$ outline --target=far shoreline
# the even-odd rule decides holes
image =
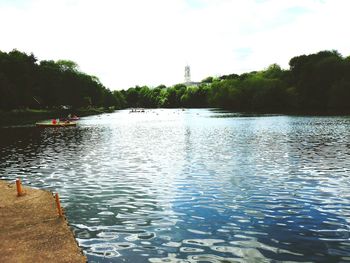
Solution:
[[[32,124],[38,121],[47,120],[57,118],[66,118],[68,114],[76,115],[80,117],[95,115],[105,113],[112,112],[116,109],[112,108],[107,109],[105,108],[80,108],[78,109],[16,109],[5,111],[0,111],[0,127],[5,126],[11,125],[26,124]]]
[[[5,111],[0,111],[0,127],[12,125],[27,124],[33,124],[38,121],[54,119],[55,118],[65,118],[68,114],[72,114],[76,115],[80,117],[96,115],[106,113],[110,113],[120,109],[108,108],[110,109],[102,108],[81,108],[79,109],[17,109]],[[235,113],[239,114],[243,116],[245,115],[249,116],[254,115],[277,115],[294,116],[317,117],[346,116],[350,116],[350,111],[331,111],[327,110],[321,111],[314,110],[294,111],[236,111],[231,109],[221,108],[206,108],[199,108],[202,109],[212,109],[229,113]],[[168,108],[171,109],[185,109],[182,107],[177,108]],[[200,109],[194,107],[192,108],[184,108],[187,109]],[[146,109],[158,109],[156,108],[143,108]]]

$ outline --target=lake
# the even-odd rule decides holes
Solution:
[[[262,115],[245,115],[210,109],[156,109],[138,113],[129,113],[128,109],[113,113],[82,118],[77,127],[53,129],[30,126],[0,127],[0,179],[12,180],[20,176],[25,185],[59,192],[69,222],[79,243],[90,262],[274,262],[278,261],[301,262],[350,262],[350,117],[313,117]]]

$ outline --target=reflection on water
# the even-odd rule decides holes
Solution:
[[[90,262],[267,262],[273,261],[318,262],[350,261],[350,238],[349,234],[350,214],[350,119],[341,117],[248,116],[207,110],[163,110],[159,109],[138,113],[120,112],[83,118],[78,127],[59,129],[40,129],[33,127],[10,127],[0,129],[0,177],[11,180],[21,176],[25,184],[60,192],[69,221]]]

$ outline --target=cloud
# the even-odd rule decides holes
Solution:
[[[268,0],[263,1],[251,0],[171,0],[167,1],[155,0],[144,1],[140,0],[119,1],[109,0],[42,0],[18,1],[0,1],[0,21],[2,28],[0,50],[9,51],[15,48],[27,52],[32,52],[40,59],[70,59],[78,63],[83,71],[98,76],[105,85],[112,89],[119,89],[137,85],[157,85],[163,83],[167,85],[183,82],[184,66],[189,62],[193,80],[201,80],[208,76],[243,72],[262,69],[273,63],[278,63],[287,68],[290,58],[297,55],[314,52],[325,49],[336,49],[347,56],[350,52],[350,41],[346,35],[350,17],[346,14],[350,6],[350,1],[342,0],[296,0],[292,1]]]

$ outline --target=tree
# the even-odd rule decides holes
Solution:
[[[342,68],[343,60],[341,56],[338,52],[333,50],[334,51],[321,51],[316,54],[306,55],[295,57],[290,60],[291,76],[291,84],[295,86],[300,97],[300,105],[303,109],[326,110],[328,105],[329,93],[332,86],[337,80],[341,79],[344,74]]]
[[[58,60],[56,63],[62,71],[68,71],[79,72],[79,67],[77,63],[73,61],[69,60]]]

